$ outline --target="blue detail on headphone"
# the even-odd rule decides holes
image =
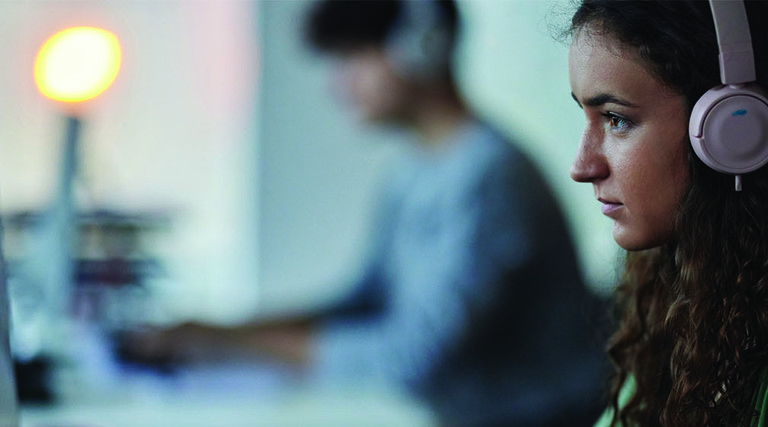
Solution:
[[[733,112],[732,115],[733,117],[740,116],[744,116],[747,114],[747,110],[745,109],[741,109]]]

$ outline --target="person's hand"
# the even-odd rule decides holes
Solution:
[[[202,358],[216,349],[216,342],[220,333],[217,327],[195,322],[188,322],[169,328],[147,327],[134,331],[121,333],[117,338],[118,356],[125,361],[148,365],[165,366]]]
[[[250,334],[253,343],[251,347],[257,348],[261,354],[266,354],[278,360],[299,366],[305,366],[312,357],[310,353],[311,342],[315,334],[315,323],[310,319],[292,319],[281,321],[263,323]]]
[[[231,360],[251,360],[261,357],[267,357],[300,366],[306,364],[311,356],[309,352],[310,342],[314,334],[314,321],[300,318],[253,322],[237,326],[223,327],[194,322],[185,323],[171,328],[146,328],[142,330],[123,334],[118,340],[118,353],[122,360],[147,365],[172,365],[185,362],[197,362]]]

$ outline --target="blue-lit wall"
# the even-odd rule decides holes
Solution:
[[[259,171],[259,234],[261,302],[264,310],[305,306],[344,291],[344,278],[356,269],[365,247],[366,224],[377,179],[386,169],[386,161],[398,150],[402,135],[370,128],[355,122],[354,115],[336,103],[329,94],[329,64],[309,54],[299,39],[301,19],[308,2],[267,1],[258,3],[263,57],[260,98]],[[515,137],[524,148],[536,158],[562,199],[578,242],[585,274],[598,292],[607,291],[613,279],[616,250],[610,234],[610,223],[601,216],[590,186],[572,182],[567,174],[583,125],[583,115],[571,98],[567,70],[567,43],[557,42],[552,36],[568,16],[568,3],[533,0],[474,0],[459,3],[467,25],[457,64],[463,92],[477,110]]]

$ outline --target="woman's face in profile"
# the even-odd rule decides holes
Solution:
[[[634,52],[624,48],[609,35],[592,35],[588,28],[577,31],[571,46],[569,56],[569,73],[572,95],[584,112],[586,123],[576,157],[571,167],[571,176],[575,181],[592,183],[596,199],[601,203],[603,214],[614,220],[613,237],[620,246],[627,250],[642,250],[658,246],[668,241],[674,233],[674,223],[679,201],[688,184],[687,154],[689,149],[687,135],[688,116],[683,96],[663,85],[647,71],[645,62]]]

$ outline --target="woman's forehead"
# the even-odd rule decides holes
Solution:
[[[595,24],[593,25],[587,25],[576,30],[574,33],[571,44],[571,49],[575,46],[581,49],[589,48],[596,49],[606,54],[625,60],[637,62],[644,67],[648,65],[640,56],[638,48],[629,45],[625,43],[613,33],[604,28],[602,25]]]
[[[679,95],[659,81],[649,69],[649,65],[634,48],[628,47],[607,33],[580,31],[574,35],[569,54],[569,75],[573,92],[579,101],[607,93],[628,100],[637,105],[647,105],[662,97]]]

